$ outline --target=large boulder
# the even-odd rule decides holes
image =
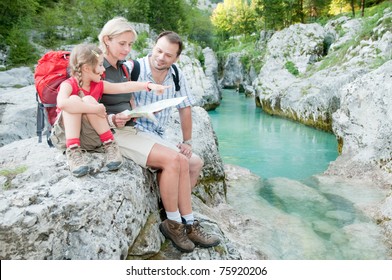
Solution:
[[[103,153],[88,153],[92,168],[90,174],[82,178],[75,178],[70,174],[65,157],[60,151],[48,147],[46,143],[38,143],[37,136],[13,142],[0,148],[0,186],[0,259],[117,259],[134,258],[148,258],[158,253],[164,240],[158,229],[162,213],[157,184],[153,173],[136,165],[132,160],[126,160],[124,165],[118,172],[110,172],[103,167]],[[198,107],[193,109],[194,123],[194,141],[195,151],[204,159],[205,166],[193,200],[199,201],[198,211],[194,213],[210,230],[220,235],[222,241],[221,250],[215,251],[211,249],[197,258],[212,258],[221,259],[242,258],[237,250],[227,249],[229,243],[215,221],[203,215],[204,208],[211,207],[225,201],[225,176],[222,162],[220,158],[208,115],[204,109]],[[173,133],[169,132],[169,138],[179,141],[173,129]],[[174,113],[172,122],[178,122],[178,117]],[[189,255],[179,257],[189,258]],[[196,256],[201,252],[195,251]]]

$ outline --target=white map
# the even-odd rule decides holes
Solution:
[[[121,113],[126,115],[131,116],[131,118],[145,117],[155,122],[157,122],[157,120],[154,114],[154,113],[162,110],[168,107],[176,106],[186,99],[188,97],[179,97],[177,98],[165,99],[157,102],[142,106],[136,108],[130,111],[131,110],[125,110]]]

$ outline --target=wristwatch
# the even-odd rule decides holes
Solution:
[[[192,141],[190,138],[189,140],[185,140],[181,143],[186,144],[188,144],[186,145],[192,146]]]

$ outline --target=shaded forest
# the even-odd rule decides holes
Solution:
[[[215,50],[221,49],[227,39],[234,36],[256,34],[263,30],[279,30],[296,23],[323,22],[337,15],[346,14],[352,17],[359,17],[364,15],[369,7],[380,4],[391,5],[391,0],[240,0],[208,1],[210,9],[199,9],[198,0],[167,0],[163,1],[147,0],[86,0],[82,1],[70,0],[14,0],[10,2],[0,1],[0,57],[2,65],[6,65],[5,69],[23,65],[31,65],[42,55],[36,46],[42,46],[48,49],[57,49],[66,44],[73,44],[87,40],[96,42],[100,29],[107,21],[115,16],[123,16],[132,22],[149,24],[151,28],[157,32],[164,30],[174,30],[191,41],[197,42],[203,47],[209,46]],[[147,34],[141,34],[141,38]]]

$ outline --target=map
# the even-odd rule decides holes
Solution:
[[[131,116],[131,118],[145,117],[155,122],[157,122],[157,120],[154,114],[154,113],[162,110],[168,107],[176,106],[186,99],[188,97],[179,97],[177,98],[165,99],[157,102],[142,106],[136,108],[132,110],[125,110],[121,113],[126,115]]]

